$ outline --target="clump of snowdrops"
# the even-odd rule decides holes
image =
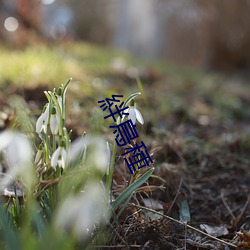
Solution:
[[[116,199],[112,198],[111,191],[117,146],[114,142],[112,147],[100,136],[93,136],[85,134],[73,142],[71,140],[71,132],[65,126],[66,104],[66,94],[70,81],[51,91],[45,91],[47,102],[44,107],[42,113],[37,120],[34,131],[25,134],[11,130],[7,130],[0,133],[0,154],[1,170],[6,169],[1,175],[0,190],[4,196],[12,192],[7,202],[1,200],[0,223],[0,248],[13,249],[74,249],[78,246],[86,247],[90,244],[103,244],[109,238],[108,230],[102,230],[117,219],[120,213],[124,209],[126,204],[132,196],[134,191],[150,177],[154,169],[152,168],[123,191]],[[135,93],[129,96],[124,103],[125,108],[139,93]],[[119,118],[117,123],[122,122]]]

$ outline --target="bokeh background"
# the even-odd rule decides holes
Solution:
[[[9,45],[15,47],[20,47],[32,42],[57,42],[72,39],[76,39],[129,51],[135,55],[146,58],[159,58],[185,64],[194,65],[221,71],[248,71],[250,60],[250,29],[249,22],[250,0],[244,0],[212,0],[208,1],[200,0],[128,0],[124,1],[118,0],[81,0],[0,0],[0,39]]]

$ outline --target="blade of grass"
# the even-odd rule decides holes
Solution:
[[[113,201],[112,207],[114,211],[121,205],[124,200],[128,197],[139,187],[145,182],[146,182],[149,177],[150,177],[154,170],[154,168],[149,169],[144,175],[139,178],[132,184],[122,192],[114,202]]]
[[[133,195],[133,191],[129,196],[128,198],[120,209],[113,221],[112,224],[113,226],[119,218],[121,214],[124,210],[129,202]]]
[[[13,250],[13,249],[17,250],[21,250],[21,248],[18,236],[17,234],[11,226],[9,222],[8,223],[8,218],[7,214],[3,212],[2,208],[0,208],[0,225],[1,231],[3,231],[4,236],[6,245],[6,249],[9,250]]]

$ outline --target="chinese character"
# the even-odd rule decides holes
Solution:
[[[141,152],[140,148],[144,147],[142,148],[146,149],[146,147],[143,141],[141,141],[141,145],[139,146],[136,142],[135,147],[129,148],[125,148],[125,153],[121,155],[125,155],[131,153],[135,154],[137,152],[135,151]]]
[[[135,128],[137,126],[132,123],[131,119],[128,120],[118,125],[114,126],[109,126],[112,128],[118,128],[112,133],[117,133],[117,129],[118,129],[118,133],[115,140],[118,146],[124,146],[131,143],[130,142],[130,141],[136,139],[134,138],[138,138],[139,136]],[[120,138],[118,141],[118,137],[120,136]]]
[[[104,111],[109,107],[110,109],[112,106],[114,101],[115,102],[120,102],[120,100],[116,100],[115,97],[123,97],[123,95],[112,95],[112,98],[114,99],[107,98],[104,100],[98,101],[98,103],[104,103],[99,107],[103,108],[103,112]],[[106,104],[105,102],[106,100]],[[107,105],[108,103],[108,106]]]
[[[133,174],[133,171],[135,171],[142,168],[146,166],[149,166],[149,162],[153,163],[153,162],[146,148],[143,153],[140,149],[139,147],[139,153],[137,154],[135,154],[136,148],[133,155],[134,156],[127,158],[129,159],[125,158],[125,161],[127,165],[129,168],[131,174]],[[132,170],[131,168],[132,166]],[[144,146],[145,148],[145,145]]]
[[[112,99],[108,98],[107,98],[104,100],[98,101],[98,103],[104,103],[99,107],[103,108],[103,112],[104,111],[108,108],[110,113],[110,115],[105,116],[104,119],[106,119],[111,116],[112,116],[113,119],[115,123],[116,121],[115,115],[118,114],[120,118],[122,118],[122,114],[124,115],[128,115],[128,113],[126,112],[122,112],[125,111],[127,108],[128,110],[128,107],[122,108],[122,107],[124,103],[123,101],[119,106],[117,105],[115,105],[116,111],[113,112],[111,108],[113,106],[114,102],[120,102],[120,100],[118,100],[114,97],[123,97],[123,95],[112,95]]]
[[[124,102],[123,102],[119,105],[119,108],[118,108],[117,104],[116,106],[115,104],[116,111],[114,112],[110,109],[112,108],[109,108],[110,114],[110,115],[105,116],[104,119],[108,118],[108,117],[112,116],[112,117],[114,121],[115,123],[116,121],[115,115],[117,114],[121,117],[119,118],[122,118],[122,114],[124,115],[128,115],[130,113],[124,112],[123,113],[121,112],[125,110],[129,107],[122,108],[121,107],[122,107],[122,106]],[[121,108],[121,109],[118,109],[120,108]]]

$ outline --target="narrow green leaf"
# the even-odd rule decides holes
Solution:
[[[34,223],[36,226],[36,227],[38,234],[40,237],[44,236],[45,230],[45,223],[42,216],[39,212],[35,211],[34,212],[33,219]]]
[[[69,84],[71,82],[72,78],[71,77],[63,87],[62,94],[65,95]]]
[[[181,207],[179,213],[180,211],[180,221],[183,222],[190,222],[191,218],[189,206],[187,200],[183,200],[181,203]]]
[[[142,93],[138,92],[135,92],[137,93],[134,93],[127,97],[124,103],[123,108],[127,106],[131,100],[135,98],[136,97]]]
[[[17,234],[13,227],[9,222],[8,219],[8,215],[0,209],[0,226],[2,229],[2,230],[6,245],[6,249],[9,250],[21,250],[20,242]]]
[[[113,221],[112,224],[113,226],[119,218],[122,212],[123,212],[131,198],[132,198],[133,194],[132,192],[130,195],[123,205],[120,209]]]
[[[121,205],[124,200],[128,197],[138,188],[145,182],[146,182],[149,177],[150,177],[154,170],[154,168],[150,168],[145,174],[139,178],[132,184],[121,193],[117,199],[113,202],[112,207],[114,211]]]

